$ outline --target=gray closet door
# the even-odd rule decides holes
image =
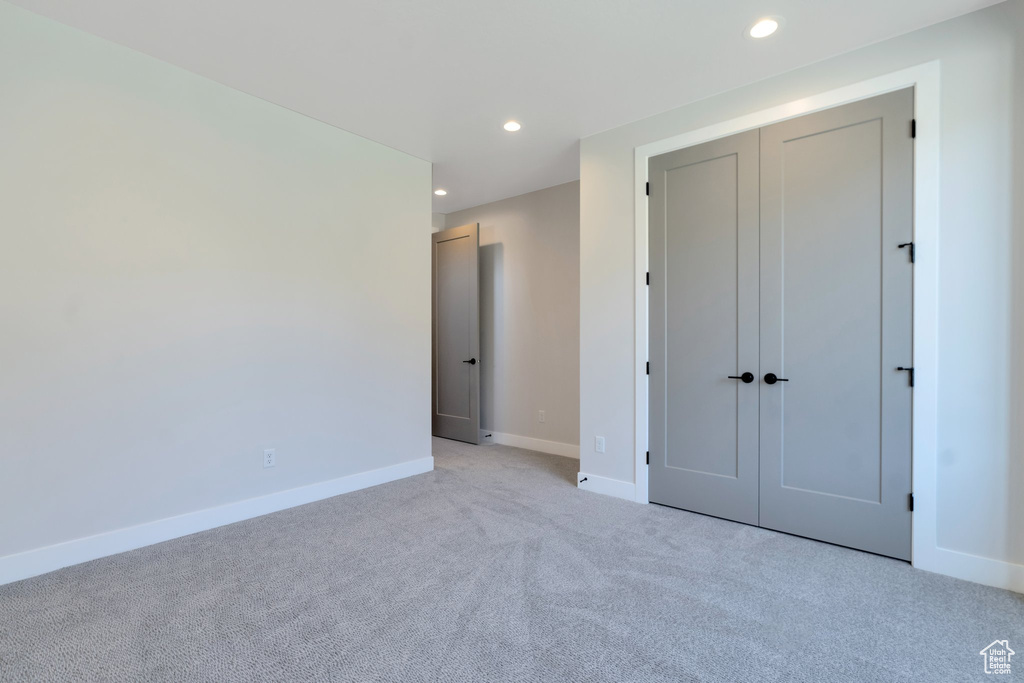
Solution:
[[[913,90],[905,90],[772,125],[761,130],[760,445],[760,526],[909,560],[912,524],[907,500],[911,489],[911,377],[896,368],[912,366],[912,270],[910,249],[897,246],[912,241],[913,149],[910,127],[913,116]],[[769,384],[765,378],[771,373],[787,380]]]
[[[649,163],[650,193],[650,348],[649,499],[659,503],[753,524],[758,522],[758,383],[729,378],[749,373],[752,381],[758,372],[758,131],[753,131],[652,158]]]
[[[433,309],[432,415],[434,435],[475,444],[479,443],[479,362],[478,223],[436,232],[432,235]]]

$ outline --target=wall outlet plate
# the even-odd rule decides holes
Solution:
[[[600,453],[605,453],[605,438],[602,436],[595,436],[595,452]]]
[[[263,452],[263,468],[270,468],[276,466],[276,457],[274,449],[265,449]]]

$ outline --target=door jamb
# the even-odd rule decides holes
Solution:
[[[937,392],[938,277],[940,110],[940,62],[936,60],[894,72],[636,147],[634,168],[635,302],[634,376],[635,380],[635,496],[638,503],[648,503],[648,472],[646,462],[648,446],[648,323],[648,206],[646,192],[649,158],[781,121],[909,87],[915,87],[915,119],[921,132],[914,144],[913,240],[920,255],[913,272],[913,365],[917,379],[913,399],[912,424],[912,486],[914,497],[911,552],[913,565],[926,568],[937,564],[936,458],[938,413]]]

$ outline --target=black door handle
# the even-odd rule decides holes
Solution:
[[[728,376],[729,379],[737,379],[743,382],[748,384],[753,382],[755,378],[754,374],[750,372],[745,372],[740,376]]]
[[[478,361],[474,358],[470,358],[472,359],[461,361],[464,363],[470,364],[471,365],[475,365]]]
[[[789,380],[784,378],[780,378],[773,373],[768,373],[764,376],[764,380],[767,384],[772,385],[778,382],[788,382]]]

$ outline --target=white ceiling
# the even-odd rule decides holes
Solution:
[[[434,211],[444,213],[578,179],[578,139],[754,81],[993,4],[1000,0],[379,0],[15,0],[21,6],[293,110],[433,162],[435,187],[448,189],[448,196],[434,199]],[[756,42],[743,37],[743,29],[763,15],[782,15],[786,24],[776,36]],[[524,125],[515,135],[504,132],[501,125],[512,117]]]

